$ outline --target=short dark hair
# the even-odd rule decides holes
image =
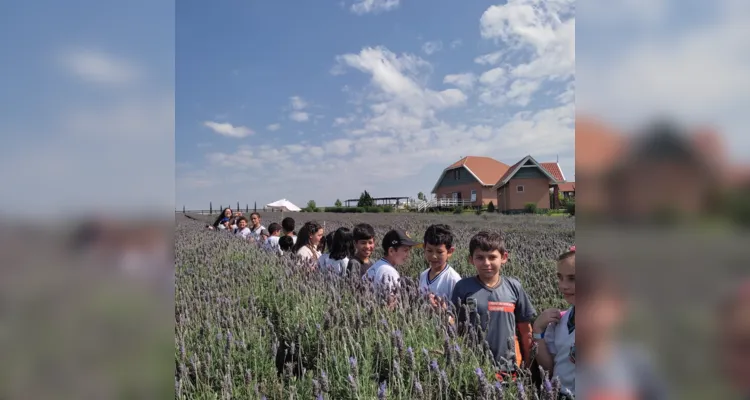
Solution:
[[[471,238],[469,245],[469,255],[472,256],[476,250],[487,251],[487,252],[497,250],[502,254],[506,254],[507,252],[504,235],[500,232],[496,232],[480,231]]]
[[[449,249],[453,246],[454,237],[451,229],[449,225],[443,224],[433,224],[428,227],[425,232],[423,239],[425,245],[429,244],[435,246],[445,245],[446,248]]]
[[[280,224],[276,223],[271,223],[268,228],[268,232],[272,235],[277,232],[281,231],[282,228]]]
[[[292,237],[288,236],[284,236],[279,238],[279,248],[283,251],[290,251],[292,248],[294,244],[294,240]]]
[[[292,217],[287,217],[282,220],[281,225],[282,227],[285,232],[294,232],[295,228],[295,221]]]
[[[258,212],[254,212],[250,214],[251,218],[252,216],[256,216],[260,219],[262,218]]]
[[[246,222],[249,222],[247,218],[245,216],[241,216],[237,218],[235,222],[238,223],[243,220]]]
[[[354,226],[353,232],[353,237],[354,241],[367,240],[373,239],[375,237],[375,233],[374,228],[370,225],[365,223],[361,223]]]
[[[341,260],[348,257],[352,257],[354,253],[354,244],[352,232],[349,228],[341,227],[334,232],[332,243],[330,247],[330,259],[335,260]]]

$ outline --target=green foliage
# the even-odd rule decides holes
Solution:
[[[337,199],[335,203],[335,207],[339,207],[338,208],[342,207],[342,201],[341,203],[340,199]]]
[[[358,201],[357,207],[372,207],[376,204],[374,204],[374,200],[370,194],[365,190],[360,196],[359,200]]]
[[[572,216],[575,216],[575,201],[573,200],[568,200],[566,204],[565,205],[565,209],[568,214]]]
[[[479,368],[492,386],[493,368],[487,354],[467,336],[455,336],[448,327],[447,314],[430,307],[419,293],[414,281],[425,268],[422,249],[414,249],[410,258],[400,269],[406,286],[395,307],[388,310],[359,279],[349,279],[321,273],[264,251],[232,236],[206,230],[203,222],[181,217],[175,225],[175,399],[239,398],[298,399],[316,398],[319,386],[325,399],[378,399],[378,377],[387,380],[385,387],[388,399],[416,399],[413,389],[418,379],[425,399],[478,399],[481,389],[475,370]],[[554,258],[574,242],[575,226],[571,219],[530,216],[494,216],[487,220],[476,218],[469,222],[450,221],[458,246],[450,262],[460,275],[466,277],[477,272],[468,262],[468,239],[479,230],[502,227],[513,256],[503,268],[503,275],[519,278],[537,310],[566,307],[556,287]],[[393,226],[402,227],[414,236],[420,236],[428,225],[435,222],[435,216],[420,218],[393,214],[341,216],[337,219],[326,219],[328,232],[363,221],[374,226],[378,240]],[[534,398],[534,389],[526,372],[518,378],[530,398]],[[509,384],[499,399],[519,399],[515,384]],[[432,360],[441,373],[430,372]],[[399,361],[400,371],[393,370],[393,360]],[[382,250],[376,249],[373,259],[382,256]],[[412,364],[408,348],[413,348],[414,360]],[[556,398],[542,392],[539,398]],[[348,382],[348,375],[352,375],[353,385]]]
[[[493,202],[491,200],[487,207],[487,211],[490,213],[492,213],[496,212],[496,208]]]
[[[308,212],[318,212],[320,211],[318,207],[316,206],[316,202],[313,200],[309,200],[306,207],[303,210],[303,211]]]
[[[524,212],[530,214],[535,214],[537,211],[537,204],[535,203],[529,202],[524,205]]]
[[[423,192],[419,192],[417,198],[420,200],[425,201],[426,199],[426,197]]]

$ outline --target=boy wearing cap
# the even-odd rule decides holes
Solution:
[[[405,263],[409,256],[411,248],[419,244],[414,241],[401,229],[394,229],[386,233],[382,241],[384,256],[370,267],[365,274],[365,278],[371,280],[379,287],[386,289],[392,290],[397,287],[400,279],[400,274],[395,267]]]

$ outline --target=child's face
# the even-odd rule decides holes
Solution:
[[[369,258],[372,254],[374,250],[374,238],[363,240],[359,240],[355,242],[355,248],[358,256],[362,258]]]
[[[232,211],[229,209],[225,209],[223,215],[224,213],[224,217],[230,218],[232,215]]]
[[[251,217],[251,221],[253,225],[254,226],[258,226],[260,223],[260,217],[257,215],[252,215]]]
[[[324,235],[324,230],[321,228],[315,233],[311,235],[310,240],[310,244],[313,246],[318,246],[320,243]]]
[[[394,266],[403,265],[408,259],[412,247],[406,246],[402,246],[397,248],[388,248],[388,254],[390,259]]]
[[[431,269],[438,270],[445,266],[453,253],[455,249],[453,247],[449,248],[446,248],[445,244],[436,245],[425,243],[424,246],[424,255],[425,259],[428,263]]]
[[[238,228],[241,230],[247,227],[248,224],[246,220],[239,220],[237,224]]]
[[[469,256],[469,261],[476,269],[477,273],[481,279],[489,280],[494,278],[499,275],[502,268],[502,265],[508,261],[508,253],[502,254],[499,250],[485,251],[480,249],[476,249],[473,254]]]
[[[575,257],[573,256],[557,263],[557,271],[558,287],[567,302],[572,305],[575,305]]]

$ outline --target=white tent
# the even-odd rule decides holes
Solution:
[[[288,211],[297,212],[301,211],[301,209],[286,199],[282,199],[268,204],[267,203],[266,207],[274,210]]]

